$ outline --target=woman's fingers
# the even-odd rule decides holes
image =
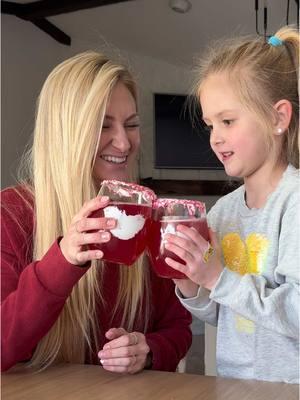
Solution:
[[[107,242],[111,239],[110,229],[113,229],[116,225],[116,220],[109,218],[98,217],[98,218],[89,217],[93,212],[105,207],[108,203],[110,199],[106,196],[97,196],[97,197],[86,202],[74,217],[68,231],[60,241],[60,248],[65,258],[71,263],[75,265],[81,265],[94,259],[100,259],[104,256],[102,250],[88,249],[89,245],[95,244],[99,244]]]
[[[117,338],[128,333],[123,327],[118,327],[120,328],[110,328],[105,334],[106,338],[110,340]]]
[[[137,356],[133,355],[133,356],[113,358],[101,359],[100,361],[102,365],[112,367],[112,366],[117,367],[129,367],[135,365],[137,360]]]
[[[105,218],[101,217],[97,218],[88,217],[84,217],[79,220],[78,220],[74,223],[74,227],[76,232],[79,233],[87,231],[99,230],[110,229],[114,228],[116,224],[116,220],[109,218]]]
[[[78,220],[82,218],[86,217],[92,212],[104,207],[108,204],[109,200],[109,196],[98,196],[84,203],[77,215],[78,219]]]
[[[110,342],[108,342],[98,354],[101,363],[105,369],[115,372],[121,372],[134,373],[144,368],[145,362],[150,349],[143,334],[139,332],[134,332],[128,333],[124,328],[112,328],[104,334],[107,338],[111,338]]]
[[[76,259],[77,263],[72,263],[75,264],[80,264],[78,265],[84,264],[94,259],[102,259],[103,255],[104,255],[102,251],[100,250],[87,250],[89,251],[78,252],[76,256]]]
[[[76,235],[74,235],[74,241],[73,243],[78,246],[83,246],[89,244],[94,244],[98,243],[99,244],[107,242],[110,240],[111,236],[110,232],[104,231],[98,232],[100,231],[92,233],[83,232]]]
[[[103,348],[103,350],[113,349],[124,348],[131,348],[138,345],[139,343],[143,342],[143,340],[139,340],[140,338],[141,333],[135,332],[128,333],[122,328],[117,328],[112,336],[110,342],[106,343]]]

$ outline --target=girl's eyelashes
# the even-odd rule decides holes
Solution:
[[[232,124],[233,122],[233,120],[231,119],[225,119],[221,122],[225,123],[223,124],[228,126]]]
[[[214,126],[205,124],[204,127],[205,132],[210,134],[213,129],[213,127]]]

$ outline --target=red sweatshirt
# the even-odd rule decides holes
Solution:
[[[14,189],[9,188],[1,192],[1,293],[1,309],[2,329],[1,340],[2,370],[6,370],[19,362],[30,359],[34,350],[38,343],[49,330],[57,319],[73,287],[85,273],[87,269],[70,264],[63,256],[56,240],[41,260],[32,262],[33,214],[32,209]],[[146,335],[146,339],[153,355],[153,369],[157,370],[174,371],[178,363],[184,356],[190,346],[192,337],[190,328],[191,316],[181,305],[175,296],[173,281],[159,278],[151,273],[152,297],[152,310]],[[118,288],[119,269],[125,266],[111,265],[104,272],[103,294],[106,302],[106,307],[100,306],[97,311],[101,333],[99,339],[100,350],[106,341],[104,334],[110,327],[120,327],[122,312],[118,312],[111,323],[111,313],[115,301]],[[33,203],[27,193],[18,188],[31,204]],[[100,363],[95,356],[92,363]],[[139,327],[135,325],[134,330],[138,331]]]

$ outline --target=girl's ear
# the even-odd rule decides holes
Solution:
[[[288,100],[283,99],[278,101],[278,102],[274,104],[274,108],[277,114],[277,117],[275,123],[275,127],[274,125],[275,130],[274,134],[276,135],[280,135],[286,132],[289,126],[291,120],[292,114],[292,105],[290,101]]]

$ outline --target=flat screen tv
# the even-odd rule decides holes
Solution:
[[[223,165],[214,154],[210,147],[208,131],[204,128],[204,124],[201,118],[201,109],[195,114],[189,107],[187,101],[187,96],[183,95],[163,94],[154,94],[155,133],[154,143],[155,161],[155,168],[178,169],[223,169]]]

